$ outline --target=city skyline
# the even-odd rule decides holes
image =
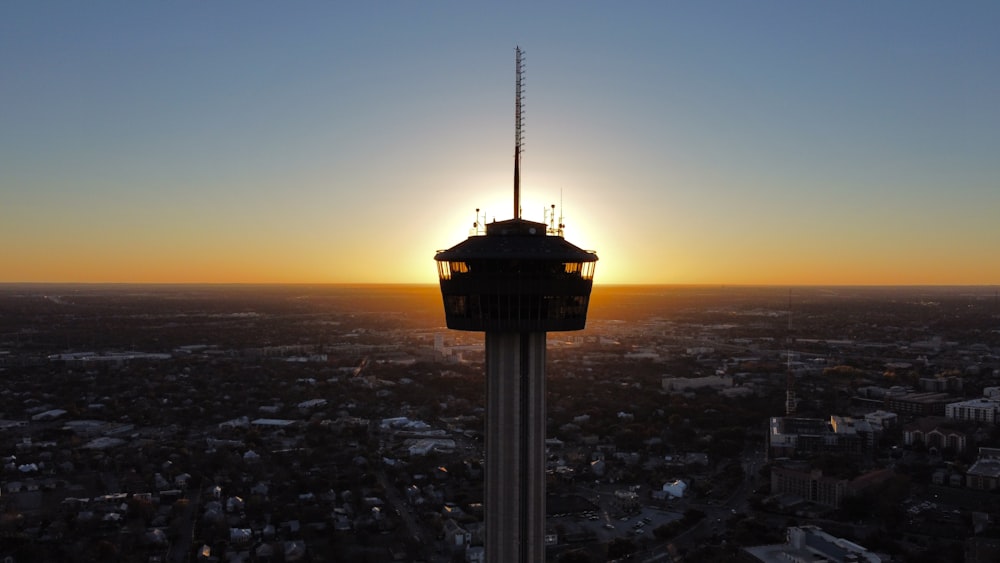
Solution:
[[[435,283],[434,252],[467,237],[477,207],[497,221],[510,218],[511,58],[515,44],[527,50],[526,146],[521,169],[524,219],[541,221],[543,208],[561,204],[570,240],[602,253],[595,283],[823,285],[1000,284],[1000,264],[991,258],[1000,242],[993,215],[1000,206],[998,148],[1000,75],[1000,7],[985,2],[948,6],[927,2],[800,4],[792,2],[687,4],[465,6],[460,3],[278,6],[229,2],[180,6],[54,3],[0,6],[0,124],[0,234],[7,243],[0,257],[0,282],[243,283]]]

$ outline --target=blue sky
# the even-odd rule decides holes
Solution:
[[[1000,283],[998,210],[1000,206],[1000,6],[991,2],[558,2],[482,5],[455,2],[279,3],[223,2],[7,2],[0,7],[0,236],[11,244],[0,255],[0,281],[433,282],[433,252],[464,239],[477,206],[499,219],[510,217],[514,45],[526,49],[526,150],[522,163],[524,217],[541,220],[541,208],[562,200],[570,241],[599,252],[598,283]]]

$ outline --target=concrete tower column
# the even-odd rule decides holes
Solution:
[[[509,332],[487,331],[486,335],[487,407],[485,496],[486,558],[487,563],[536,563],[545,561],[545,378],[546,332]]]

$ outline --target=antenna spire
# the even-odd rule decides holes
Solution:
[[[522,135],[523,121],[522,101],[524,72],[522,62],[522,56],[523,52],[519,47],[515,47],[516,79],[515,114],[515,142],[514,165],[514,219],[521,219],[520,204],[520,155],[523,149],[523,139]]]

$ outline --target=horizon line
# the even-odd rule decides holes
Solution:
[[[382,286],[417,287],[438,287],[438,282],[177,282],[87,281],[0,281],[0,287],[23,286],[200,286],[230,287],[237,286],[249,287],[308,286],[349,287]],[[1000,287],[1000,282],[986,283],[736,283],[714,282],[689,282],[685,283],[667,282],[647,282],[625,283],[619,282],[603,283],[594,281],[595,287],[706,287],[723,288],[727,287],[740,288],[795,287],[808,288],[875,288],[898,287],[914,288],[923,287],[935,288],[962,287]]]

